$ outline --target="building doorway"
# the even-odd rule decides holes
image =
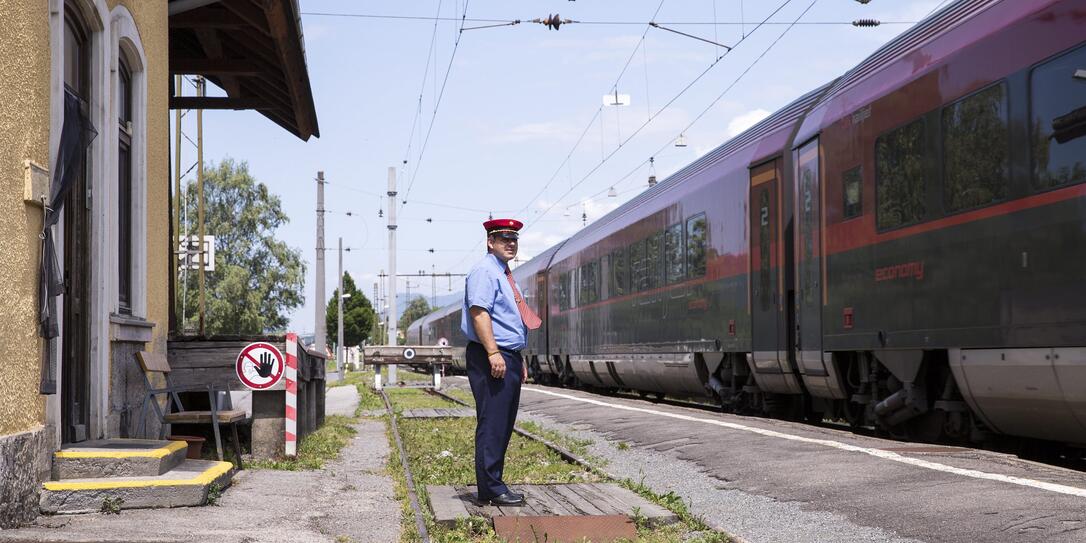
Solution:
[[[85,159],[64,201],[63,232],[63,273],[65,289],[64,293],[60,359],[61,369],[61,436],[63,444],[87,440],[90,420],[89,326],[90,216],[88,193],[88,163]],[[90,32],[78,9],[67,3],[64,12],[64,81],[66,89],[81,99],[84,116],[89,114],[91,81],[90,72]]]

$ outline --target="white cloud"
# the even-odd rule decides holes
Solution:
[[[732,138],[738,135],[747,129],[753,126],[770,115],[772,113],[759,107],[746,113],[733,118],[727,125],[727,138]]]
[[[569,123],[562,122],[547,121],[543,122],[530,122],[514,126],[498,133],[490,139],[490,143],[522,143],[530,141],[544,141],[549,140],[561,142],[569,142],[575,140],[576,134]]]

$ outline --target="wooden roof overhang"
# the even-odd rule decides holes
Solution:
[[[299,8],[296,0],[169,0],[169,65],[171,74],[202,75],[227,92],[225,97],[175,96],[171,87],[170,109],[253,109],[303,140],[320,135],[305,57]]]

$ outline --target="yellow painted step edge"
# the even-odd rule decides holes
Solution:
[[[125,481],[104,479],[100,481],[69,482],[59,481],[44,482],[43,486],[45,490],[53,491],[76,490],[103,490],[129,488],[164,487],[171,486],[206,485],[232,470],[234,465],[230,462],[216,462],[197,476],[190,479],[165,479],[131,480]]]
[[[132,451],[58,451],[53,454],[57,458],[102,458],[107,459],[130,458],[161,458],[171,454],[179,450],[187,448],[187,443],[183,441],[172,441],[167,445],[156,449]]]

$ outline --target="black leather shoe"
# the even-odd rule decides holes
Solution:
[[[515,493],[510,491],[490,499],[488,503],[495,506],[517,506],[524,505],[525,501],[523,495]]]

